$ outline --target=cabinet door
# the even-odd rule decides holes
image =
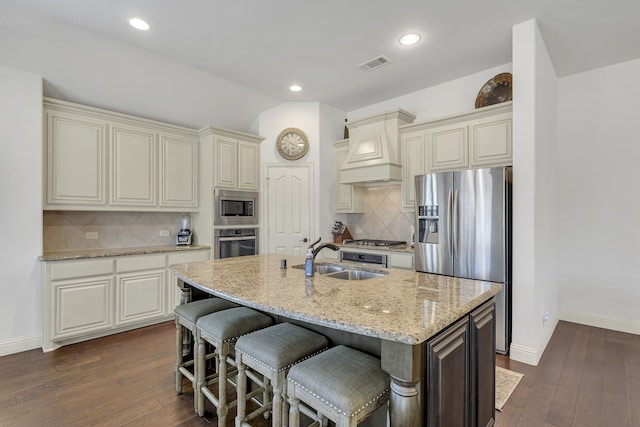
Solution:
[[[238,169],[237,186],[239,190],[259,191],[259,187],[260,173],[259,174],[260,160],[260,153],[258,145],[247,143],[240,141],[238,144]]]
[[[61,205],[92,206],[106,206],[106,122],[77,115],[52,111],[47,111],[46,144],[46,179],[47,177],[45,208],[62,209]]]
[[[414,270],[414,266],[413,259],[414,258],[413,253],[390,252],[388,257],[388,261],[389,267],[410,270]]]
[[[156,206],[156,133],[148,129],[115,124],[111,124],[110,154],[111,164],[111,204],[121,206]]]
[[[171,207],[189,209],[197,208],[198,204],[198,141],[190,138],[160,134],[160,207]]]
[[[415,208],[414,206],[415,200],[415,176],[426,173],[425,167],[426,141],[426,131],[420,131],[412,132],[402,135],[403,178],[402,183],[402,207],[404,211],[413,212]]]
[[[229,188],[233,189],[237,187],[237,141],[230,139],[218,137],[215,143],[215,157],[214,186],[222,188]]]
[[[52,340],[59,340],[88,334],[113,328],[113,275],[52,282],[52,297],[50,302],[51,324],[51,329]]]
[[[512,164],[512,113],[506,113],[487,118],[471,121],[469,127],[470,163],[471,167],[478,167],[508,165]]]
[[[121,275],[117,277],[116,299],[117,303],[117,307],[116,326],[124,325],[152,319],[164,316],[165,312],[165,298],[166,294],[165,275],[165,269],[160,270],[146,271]]]
[[[441,126],[428,129],[427,133],[430,150],[427,157],[430,165],[430,171],[449,170],[467,168],[469,163],[468,160],[468,127],[466,123],[463,124],[457,124]]]
[[[470,318],[470,340],[471,354],[469,379],[470,385],[470,426],[485,427],[494,425],[495,408],[495,305],[493,300],[471,313]]]
[[[427,343],[427,375],[428,381],[426,395],[426,426],[431,427],[463,427],[468,426],[468,318],[466,317]]]
[[[349,149],[349,140],[345,140],[338,143],[334,143],[334,200],[336,213],[364,213],[364,196],[363,187],[339,183],[340,175],[340,168],[347,156]]]

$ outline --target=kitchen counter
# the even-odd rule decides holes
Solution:
[[[305,278],[304,270],[291,267],[297,264],[304,264],[304,257],[287,257],[288,269],[279,269],[281,256],[273,254],[183,264],[171,267],[175,275],[184,282],[207,292],[255,309],[349,332],[409,344],[420,344],[498,293],[503,288],[500,284],[394,269],[367,269],[387,272],[384,276],[370,279],[349,281],[336,279],[317,274],[311,278]]]
[[[501,284],[442,276],[395,269],[367,269],[387,272],[384,276],[358,281],[341,280],[317,274],[311,278],[305,278],[304,270],[291,267],[304,263],[304,257],[286,257],[288,269],[280,269],[281,255],[268,254],[173,265],[171,269],[178,279],[178,284],[190,286],[210,294],[281,317],[340,332],[349,336],[341,342],[357,347],[362,337],[377,341],[382,368],[391,375],[391,391],[390,420],[391,426],[415,427],[423,425],[425,407],[424,396],[427,381],[425,368],[426,342],[433,337],[493,298],[502,288]],[[337,264],[317,260],[316,264]]]
[[[201,245],[182,246],[168,245],[161,246],[136,247],[114,248],[105,248],[78,250],[58,251],[45,252],[38,259],[41,261],[57,261],[106,257],[132,255],[136,255],[160,253],[171,252],[190,251],[207,249],[211,249],[211,246]]]

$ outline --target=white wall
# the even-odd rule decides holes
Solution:
[[[513,331],[511,353],[512,359],[535,365],[538,363],[555,327],[558,317],[557,311],[558,291],[555,271],[556,257],[554,243],[555,231],[555,153],[557,127],[556,112],[556,75],[535,20],[530,20],[513,27],[513,72],[514,78],[513,101],[513,162],[514,166],[513,203],[513,276],[512,280],[513,318]],[[545,312],[549,312],[549,320],[544,321]]]
[[[42,148],[42,80],[39,76],[0,66],[0,189],[0,222],[3,226],[3,243],[0,247],[0,294],[0,355],[8,354],[39,347],[42,339],[42,312],[41,267],[38,257],[42,254],[43,225],[42,220],[42,194],[43,189],[42,164],[43,159]]]
[[[386,111],[401,108],[417,116],[414,123],[469,111],[475,109],[475,102],[478,92],[487,81],[499,73],[511,72],[511,64],[506,64],[485,70],[454,80],[405,95],[348,112],[349,121]]]
[[[246,131],[260,112],[280,102],[275,98],[150,52],[107,39],[96,33],[75,28],[15,2],[3,0],[0,16],[0,64],[44,76],[44,95],[198,129],[209,125]]]
[[[640,118],[640,59],[563,78],[559,83],[559,100],[558,193],[558,248],[561,258],[558,268],[558,279],[560,283],[560,318],[575,322],[640,334],[640,283],[636,268],[640,262],[640,195],[638,188],[640,181],[640,141],[638,137],[638,122]]]

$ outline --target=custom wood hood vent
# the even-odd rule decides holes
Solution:
[[[349,151],[345,160],[340,169],[340,184],[364,185],[378,182],[393,181],[398,181],[402,179],[401,171],[402,167],[401,163],[399,130],[399,126],[411,123],[415,120],[415,116],[403,109],[396,109],[347,123],[349,131]]]

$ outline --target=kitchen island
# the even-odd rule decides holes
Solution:
[[[326,275],[317,274],[311,278],[305,277],[304,270],[293,267],[304,263],[304,257],[286,257],[289,268],[280,269],[282,255],[269,254],[172,265],[171,269],[178,279],[178,285],[190,287],[273,315],[280,321],[297,322],[327,335],[333,343],[349,345],[379,356],[382,368],[391,375],[390,421],[392,426],[414,426],[431,425],[427,412],[432,403],[439,404],[445,396],[440,396],[427,377],[431,371],[445,368],[441,357],[447,353],[460,354],[465,365],[461,368],[465,390],[458,396],[468,396],[467,384],[479,384],[467,376],[467,364],[480,359],[468,337],[474,337],[473,328],[469,328],[469,316],[480,307],[488,307],[493,314],[493,297],[503,288],[500,284],[392,269],[376,270],[385,273],[378,277],[362,280],[342,280]],[[472,401],[470,405],[458,406],[467,425],[474,425],[475,406]],[[478,385],[494,389],[494,374],[479,376],[485,383]],[[495,344],[493,331],[489,331],[489,344]],[[449,338],[448,330],[453,330],[454,334]],[[493,358],[494,348],[488,347]]]

